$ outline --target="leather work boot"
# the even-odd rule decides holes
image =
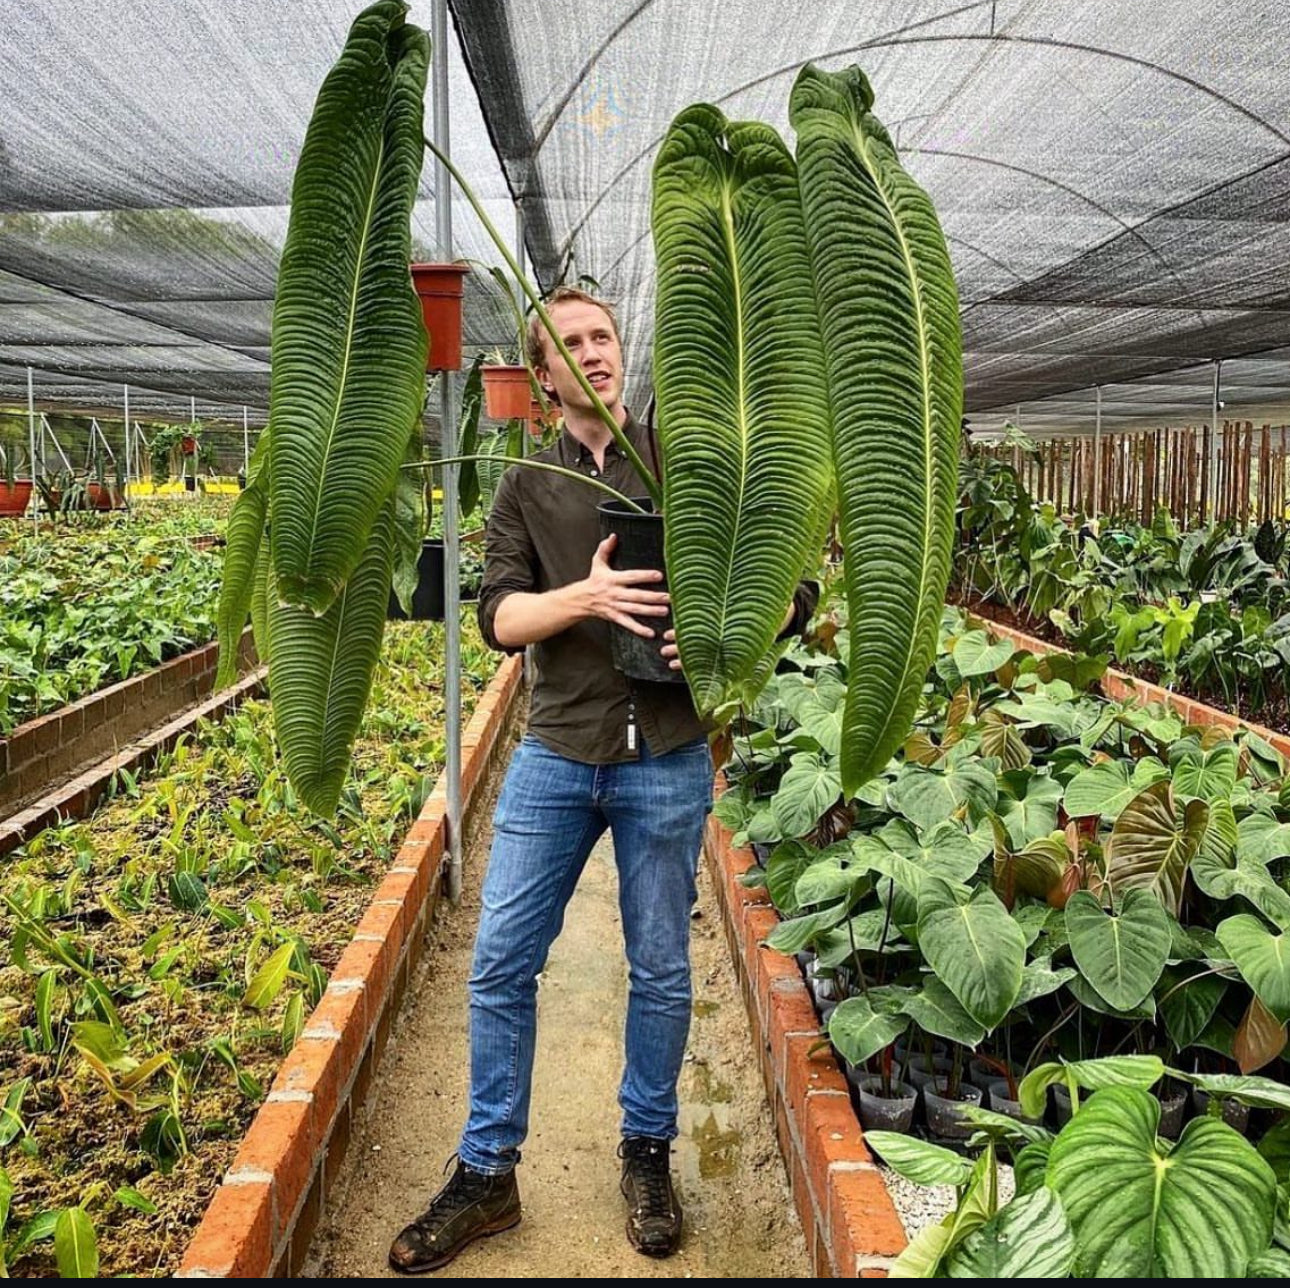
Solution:
[[[514,1169],[505,1174],[493,1176],[472,1171],[458,1160],[455,1171],[445,1186],[435,1195],[426,1211],[399,1234],[390,1249],[389,1262],[394,1269],[408,1273],[419,1273],[443,1267],[473,1241],[514,1227],[521,1220],[521,1206]]]
[[[644,1137],[627,1137],[621,1142],[618,1153],[623,1162],[621,1190],[628,1203],[627,1236],[632,1246],[645,1255],[663,1257],[671,1255],[679,1247],[682,1230],[682,1209],[672,1183],[669,1164],[670,1144],[667,1140]]]

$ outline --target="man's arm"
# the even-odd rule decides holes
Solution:
[[[610,536],[596,549],[587,578],[543,593],[534,589],[538,582],[538,557],[524,517],[516,474],[523,466],[514,466],[503,475],[487,523],[485,569],[478,610],[481,633],[490,647],[515,654],[527,644],[544,640],[591,616],[613,621],[648,639],[654,632],[634,620],[632,615],[646,617],[666,614],[668,594],[644,588],[663,577],[657,570],[615,571],[607,563],[617,538]]]
[[[497,605],[493,620],[494,635],[503,648],[514,648],[544,640],[587,618],[596,617],[615,623],[647,639],[656,633],[635,620],[635,616],[665,616],[669,599],[668,593],[644,589],[649,584],[663,579],[661,570],[614,571],[607,561],[618,539],[612,534],[598,545],[587,577],[563,587],[540,593],[510,592]]]

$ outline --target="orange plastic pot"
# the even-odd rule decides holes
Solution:
[[[0,480],[0,516],[20,516],[26,511],[33,489],[33,482],[24,480],[15,482],[11,485]]]
[[[87,487],[87,497],[89,509],[108,511],[115,509],[118,497],[110,485],[90,482]]]
[[[464,279],[471,269],[465,264],[426,264],[414,263],[410,267],[414,288],[421,301],[424,323],[430,338],[427,371],[459,370],[462,365],[462,302],[464,291]]]
[[[485,365],[482,369],[482,378],[486,412],[490,418],[503,420],[528,419],[531,398],[528,369],[522,365],[518,366]]]

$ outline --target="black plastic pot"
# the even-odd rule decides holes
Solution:
[[[1157,1134],[1167,1139],[1177,1139],[1182,1130],[1184,1116],[1189,1096],[1189,1088],[1170,1082],[1166,1082],[1156,1089],[1155,1093],[1161,1104],[1161,1116]]]
[[[1248,1130],[1251,1108],[1232,1098],[1225,1098],[1220,1101],[1222,1121],[1245,1136]],[[1207,1114],[1211,1096],[1197,1087],[1192,1087],[1192,1101],[1195,1112],[1199,1115]]]
[[[410,620],[444,620],[445,572],[444,543],[440,540],[427,540],[423,542],[422,552],[418,561],[418,584],[413,596]],[[387,620],[409,620],[409,616],[404,613],[396,595],[391,588],[387,609]]]
[[[925,1085],[921,1089],[929,1134],[935,1139],[955,1141],[968,1139],[976,1129],[963,1118],[963,1110],[968,1107],[979,1107],[985,1094],[980,1089],[966,1082],[960,1082],[958,1100],[951,1100],[942,1094],[946,1088],[946,1083],[938,1079]]]
[[[186,490],[191,492],[196,490],[196,478],[193,476],[184,476],[184,485]]]
[[[990,1084],[987,1090],[989,1101],[988,1107],[995,1112],[1028,1124],[1037,1125],[1042,1124],[1042,1116],[1038,1118],[1029,1117],[1024,1114],[1019,1100],[1011,1099],[1008,1094],[1009,1085],[1006,1079],[998,1079]]]
[[[654,569],[664,572],[664,580],[650,585],[648,589],[667,590],[663,517],[652,512],[652,504],[647,498],[637,502],[646,513],[634,513],[623,502],[611,499],[598,506],[601,538],[616,534],[618,539],[611,560],[611,566],[617,570]],[[684,683],[683,672],[671,669],[661,655],[664,633],[673,626],[671,611],[664,617],[641,617],[636,619],[655,633],[653,638],[643,638],[616,624],[610,623],[611,654],[615,668],[631,678],[653,682]]]
[[[883,1130],[906,1132],[910,1131],[917,1102],[917,1090],[906,1083],[892,1081],[893,1096],[885,1097],[881,1095],[882,1079],[880,1075],[867,1074],[848,1064],[847,1077],[857,1089],[861,1123],[865,1130]]]

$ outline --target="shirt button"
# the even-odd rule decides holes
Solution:
[[[590,471],[591,477],[598,477],[598,471],[593,467]]]

